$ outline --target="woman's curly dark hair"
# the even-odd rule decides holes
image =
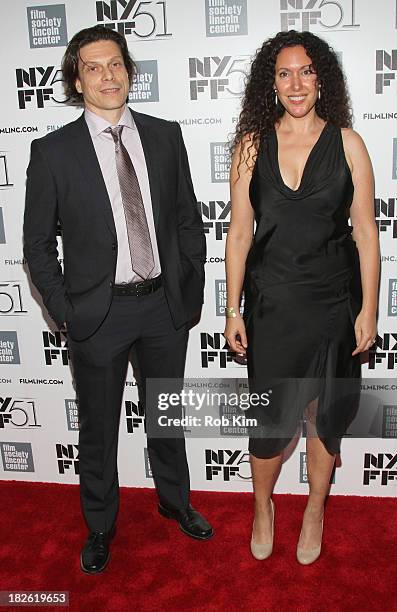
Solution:
[[[308,31],[300,32],[292,30],[281,32],[265,41],[260,49],[256,53],[246,83],[241,112],[231,146],[232,153],[245,136],[249,135],[251,142],[249,149],[253,146],[257,149],[263,137],[268,134],[285,112],[284,106],[275,102],[274,84],[276,59],[279,53],[284,47],[302,46],[311,60],[313,69],[317,75],[318,82],[321,87],[321,99],[317,99],[315,109],[318,116],[328,122],[340,128],[352,127],[352,113],[344,75],[336,54],[325,41]],[[240,154],[240,163],[242,158]]]

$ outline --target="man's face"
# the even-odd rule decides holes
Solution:
[[[77,91],[83,95],[85,107],[99,115],[106,115],[107,111],[112,111],[123,107],[128,96],[129,86],[129,79],[120,48],[113,40],[100,40],[81,47],[78,68],[79,75],[75,84]]]

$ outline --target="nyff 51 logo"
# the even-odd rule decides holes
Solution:
[[[16,80],[19,109],[33,108],[44,108],[47,103],[51,106],[63,104],[67,103],[62,84],[63,82],[61,70],[54,66],[49,66],[45,67],[39,66],[16,69]]]
[[[205,234],[213,234],[216,240],[222,240],[227,233],[230,223],[229,218],[230,220],[231,202],[229,201],[225,202],[225,201],[216,200],[207,202],[199,201],[197,203],[198,210],[203,220],[204,230]]]
[[[235,56],[227,55],[222,57],[214,56],[207,56],[202,58],[190,57],[189,60],[190,100],[197,100],[200,98],[209,98],[213,100],[239,97],[243,91],[244,79],[249,60],[249,56]]]
[[[394,370],[397,366],[397,333],[384,333],[383,335],[379,334],[377,336],[374,348],[369,351],[369,357],[368,368],[372,370],[378,369],[381,367],[385,368],[389,370]]]
[[[4,429],[6,427],[19,429],[37,427],[41,427],[37,421],[35,402],[34,399],[26,398],[0,397],[0,429]]]
[[[144,406],[140,401],[136,402],[130,401],[125,401],[126,421],[127,433],[133,434],[137,430],[143,427],[146,433],[146,423],[145,419]]]
[[[27,311],[24,307],[22,296],[22,287],[19,281],[0,282],[0,315],[10,316],[15,315],[22,315],[27,314]]]
[[[375,455],[371,453],[365,453],[364,458],[364,462],[363,485],[369,485],[374,481],[379,483],[383,486],[387,486],[391,481],[397,481],[397,454],[387,453],[379,453]]]
[[[53,332],[45,331],[43,333],[42,331],[45,360],[45,364],[51,366],[55,360],[65,366],[69,365],[69,354],[66,333],[57,331]]]
[[[77,476],[79,473],[79,458],[78,445],[73,444],[69,444],[65,445],[58,443],[60,444],[56,444],[56,453],[58,466],[58,470],[59,474],[64,474],[70,470],[74,472]]]
[[[5,229],[3,213],[2,207],[0,207],[0,244],[6,244],[6,240]]]
[[[248,451],[223,449],[221,450],[205,449],[206,475],[206,480],[212,480],[217,477],[221,477],[226,482],[237,479],[246,480],[251,480],[251,475],[249,457]]]
[[[0,151],[0,189],[8,189],[14,186],[13,182],[10,181],[9,164],[9,156],[8,152],[4,151]]]
[[[396,198],[392,197],[386,198],[375,198],[375,211],[376,221],[381,237],[383,233],[387,232],[389,237],[397,238],[397,213]]]
[[[397,65],[397,49],[387,51],[379,48],[376,52],[376,86],[375,88],[376,94],[383,94],[385,88],[389,88],[391,85],[391,81],[394,81],[396,77]]]
[[[356,20],[356,0],[280,0],[281,30],[286,31],[291,29],[305,31],[313,30],[316,31],[335,29],[356,29],[361,26]]]
[[[153,1],[149,0],[145,1],[135,0],[111,0],[107,2],[99,0],[96,3],[96,16],[98,24],[117,31],[125,37],[132,35],[137,39],[162,38],[168,38],[173,35],[168,31],[167,14],[167,3],[164,1]]]
[[[211,334],[204,332],[200,333],[201,357],[201,368],[208,368],[212,366],[217,367],[222,369],[227,368],[227,364],[233,362],[236,356],[235,352],[229,351],[229,346],[222,333],[218,332],[215,332]]]

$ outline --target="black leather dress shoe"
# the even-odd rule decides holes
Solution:
[[[102,572],[108,564],[110,559],[109,545],[110,541],[114,535],[115,531],[114,529],[109,532],[90,532],[82,551],[80,559],[81,561],[81,568],[85,573],[94,574]]]
[[[196,539],[202,540],[206,540],[212,537],[214,533],[213,529],[205,518],[189,504],[188,508],[185,510],[178,510],[167,508],[159,503],[158,508],[159,513],[166,518],[173,519],[177,521],[181,530],[186,534]]]

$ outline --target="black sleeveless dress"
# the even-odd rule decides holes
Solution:
[[[278,454],[296,434],[305,407],[309,401],[317,399],[316,420],[317,433],[330,453],[340,453],[340,440],[357,412],[360,383],[360,357],[350,355],[355,347],[354,321],[360,308],[361,297],[358,254],[348,221],[354,189],[351,174],[345,157],[340,129],[327,123],[308,157],[299,188],[292,191],[282,180],[278,160],[278,144],[275,129],[264,139],[259,149],[250,184],[250,200],[255,213],[256,229],[252,247],[247,258],[244,288],[245,298],[244,315],[248,339],[247,363],[251,394],[269,393],[270,405],[251,406],[246,417],[256,418],[258,425],[250,430],[249,450],[254,456],[264,458]]]

